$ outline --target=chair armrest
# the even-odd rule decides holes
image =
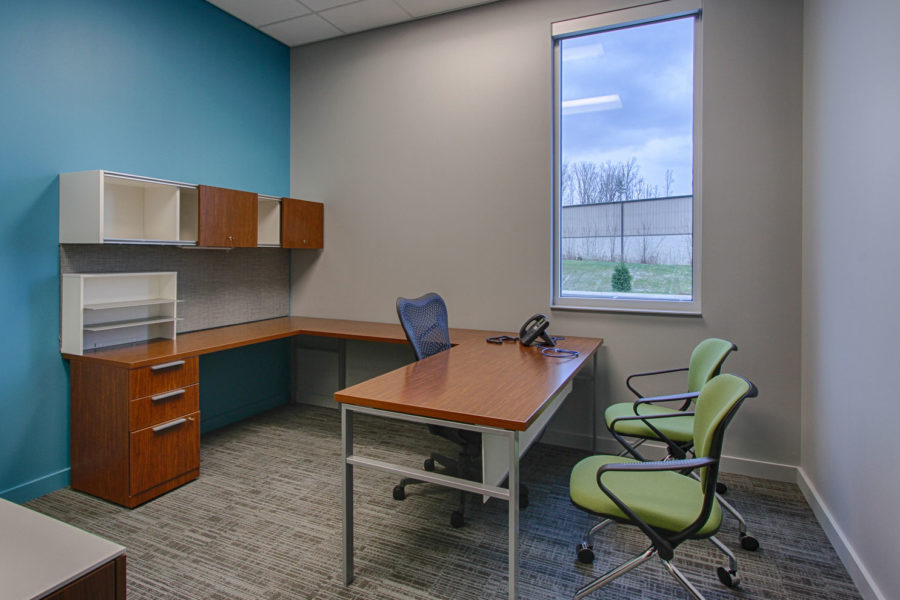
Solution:
[[[673,373],[677,372],[688,371],[688,367],[682,367],[680,368],[668,369],[648,372],[636,373],[628,376],[626,380],[626,385],[631,392],[639,398],[643,398],[643,395],[638,392],[631,384],[631,380],[635,378],[645,377],[663,374]]]
[[[677,417],[694,416],[694,411],[680,411],[666,414],[646,415],[640,415],[621,417],[612,420],[609,425],[610,430],[615,430],[617,423],[621,421],[628,421],[641,420],[656,435],[658,439],[666,444],[671,452],[681,459],[685,458],[685,453],[680,446],[669,438],[651,423],[649,421],[657,419],[667,419]]]
[[[685,392],[687,393],[650,397],[640,398],[634,402],[634,411],[636,415],[639,414],[638,409],[639,405],[646,404],[660,403],[664,402],[680,400],[686,400],[679,410],[685,411],[689,405],[691,400],[695,399],[699,396],[699,392]]]
[[[600,478],[603,473],[613,471],[633,471],[637,472],[660,471],[673,471],[694,470],[717,463],[717,459],[709,457],[698,457],[700,458],[666,460],[664,461],[652,461],[621,463],[612,463],[606,464],[600,467],[597,474],[598,480],[598,485],[600,485]]]
[[[662,537],[659,533],[643,520],[603,484],[602,478],[605,473],[612,472],[635,472],[692,470],[714,464],[716,459],[705,457],[699,458],[664,461],[607,464],[600,467],[597,472],[597,483],[603,493],[647,535],[657,550],[661,558],[668,561],[674,557],[674,550],[670,542]]]

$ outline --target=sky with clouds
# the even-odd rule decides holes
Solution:
[[[574,163],[582,161],[605,162],[626,162],[635,157],[646,182],[664,190],[665,170],[671,169],[674,176],[672,195],[692,194],[693,58],[694,19],[690,17],[670,21],[597,33],[566,39],[561,42],[561,74],[562,114],[560,131],[562,162]]]

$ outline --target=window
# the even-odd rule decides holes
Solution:
[[[671,0],[554,24],[554,216],[553,307],[699,314],[700,310],[698,152],[698,91],[699,0]]]

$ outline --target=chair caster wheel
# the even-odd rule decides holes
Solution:
[[[465,522],[464,515],[458,511],[454,511],[451,515],[450,522],[452,527],[457,528],[464,526]]]
[[[424,461],[424,468],[426,471],[433,472],[435,469],[435,463],[434,459],[430,458],[429,458]]]
[[[398,485],[393,488],[393,498],[396,500],[404,500],[406,496],[404,486]]]
[[[591,545],[586,542],[581,542],[576,547],[578,561],[585,564],[591,564],[595,557],[593,550]]]
[[[755,551],[759,548],[759,544],[758,540],[754,537],[746,534],[741,534],[740,539],[740,544],[743,549],[750,551]]]
[[[716,485],[716,493],[721,494],[725,494],[727,491],[727,485],[721,482],[717,482]]]
[[[739,585],[740,581],[740,577],[738,576],[737,572],[723,567],[718,567],[717,572],[717,576],[722,584],[729,588],[733,588]]]

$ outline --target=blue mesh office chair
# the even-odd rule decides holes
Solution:
[[[428,293],[416,299],[398,298],[396,304],[398,316],[405,333],[414,350],[417,360],[421,360],[437,353],[450,349],[450,345],[447,308],[444,301],[437,293]],[[459,447],[458,457],[453,459],[434,452],[424,461],[424,468],[428,471],[434,471],[436,463],[441,465],[447,474],[465,478],[471,478],[472,470],[477,466],[481,452],[481,435],[476,432],[448,427],[430,425],[429,430],[432,434],[437,435],[456,443]],[[465,510],[466,492],[461,492],[459,508],[451,514],[451,526],[460,528],[465,522]],[[393,489],[393,497],[397,500],[403,500],[406,496],[405,486],[423,482],[412,478],[405,478]]]

